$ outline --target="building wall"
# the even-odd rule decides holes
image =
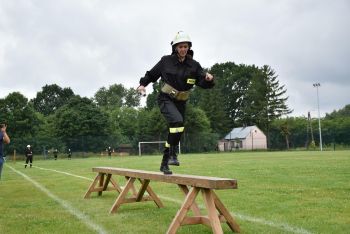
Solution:
[[[245,150],[267,149],[267,139],[265,135],[260,129],[256,128],[249,134],[245,139],[240,139],[240,142],[238,143],[234,140],[227,140],[223,139],[218,142],[218,150],[220,151],[224,151]]]
[[[254,149],[267,149],[267,139],[263,132],[262,132],[258,129],[256,129],[256,132],[254,131],[249,134],[245,140],[243,140],[243,149],[251,150]]]

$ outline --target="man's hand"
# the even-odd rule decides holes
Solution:
[[[4,132],[5,134],[7,126],[5,124],[1,124],[1,132]]]
[[[6,132],[6,128],[7,128],[6,124],[2,124],[1,127],[1,131],[3,134],[3,142],[7,144],[11,143],[10,142],[10,139],[7,134]]]
[[[209,74],[211,73],[206,73],[205,80],[208,81],[212,81],[214,79],[213,75]]]
[[[146,96],[146,90],[145,86],[141,85],[137,88],[137,90],[142,96]]]

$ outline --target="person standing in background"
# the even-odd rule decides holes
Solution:
[[[57,160],[58,154],[58,149],[54,149],[53,153],[54,155],[54,160]]]
[[[67,154],[68,154],[68,158],[70,161],[72,154],[71,149],[69,147]]]
[[[1,181],[1,177],[3,165],[5,161],[4,157],[3,148],[3,143],[8,144],[10,143],[10,139],[6,132],[6,128],[7,128],[6,124],[0,124],[0,156],[0,179]]]
[[[30,163],[30,168],[32,168],[33,157],[33,153],[32,149],[30,145],[27,145],[27,147],[25,150],[26,161],[25,163],[25,167],[26,169],[29,161]]]

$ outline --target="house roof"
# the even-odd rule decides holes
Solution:
[[[226,135],[224,139],[227,140],[237,139],[244,139],[249,135],[252,130],[258,129],[255,125],[253,126],[241,127],[237,128],[233,128],[231,132]]]

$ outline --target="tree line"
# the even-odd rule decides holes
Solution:
[[[166,139],[167,131],[167,126],[165,121],[158,110],[157,99],[160,83],[153,83],[153,92],[148,95],[145,107],[140,107],[140,96],[134,88],[127,88],[120,84],[114,84],[108,87],[99,88],[92,98],[82,97],[76,94],[68,87],[63,88],[55,84],[45,85],[31,101],[19,92],[10,93],[4,98],[0,99],[0,122],[8,123],[8,131],[11,136],[12,143],[6,149],[8,154],[15,149],[20,152],[24,149],[27,144],[32,144],[38,153],[45,149],[58,148],[64,151],[69,148],[75,151],[99,152],[107,146],[117,148],[121,145],[130,145],[136,152],[139,141],[157,141]],[[260,67],[253,65],[236,64],[232,62],[213,65],[208,71],[215,76],[216,84],[213,89],[204,91],[199,88],[194,88],[186,110],[185,133],[181,141],[183,152],[200,152],[214,150],[218,140],[224,136],[234,127],[256,125],[268,136],[268,148],[273,149],[284,149],[310,146],[310,134],[306,127],[310,124],[306,117],[285,117],[293,111],[285,104],[288,98],[286,86],[279,84],[278,77],[273,69],[267,65]],[[348,145],[350,140],[349,132],[350,128],[350,107],[348,104],[344,109],[328,114],[322,119],[324,144],[334,143]],[[317,121],[312,121],[313,130],[312,134],[317,139]]]

